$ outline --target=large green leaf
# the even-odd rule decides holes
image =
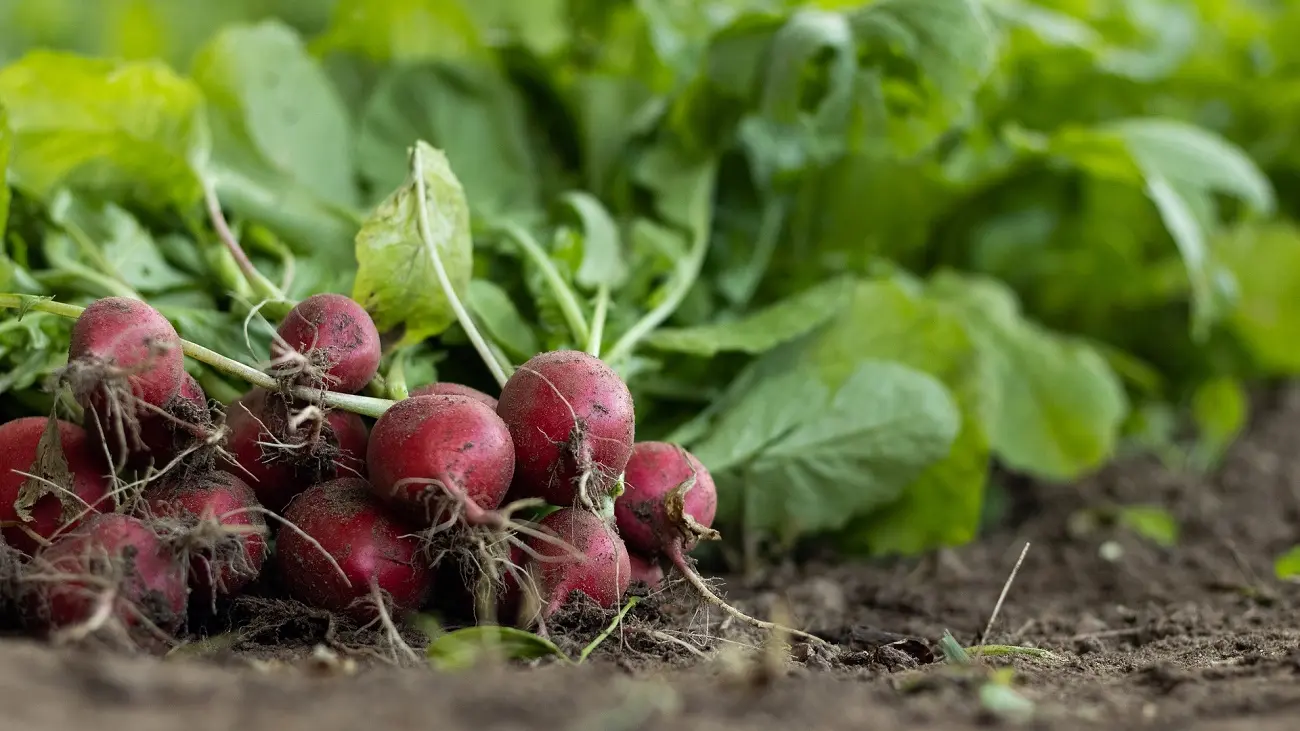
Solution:
[[[1268,372],[1284,375],[1300,373],[1300,311],[1296,306],[1300,299],[1300,230],[1290,223],[1238,227],[1214,241],[1214,254],[1233,274],[1237,283],[1236,304],[1227,319],[1227,325],[1243,342],[1260,366]]]
[[[376,61],[405,63],[430,59],[456,59],[488,56],[488,52],[472,15],[463,0],[339,0],[335,6],[330,28],[315,45],[319,51],[346,51],[360,54]]]
[[[444,152],[419,141],[411,152],[411,172],[407,181],[382,202],[365,222],[356,236],[357,274],[352,298],[364,305],[382,331],[403,327],[403,343],[414,343],[444,331],[455,319],[452,307],[441,286],[420,228],[420,207],[425,206],[429,221],[429,234],[455,294],[463,299],[469,287],[472,262],[469,210],[464,191]],[[421,200],[418,192],[422,187],[426,196]]]
[[[494,68],[475,65],[452,66],[428,64],[398,67],[383,77],[368,101],[361,120],[357,145],[361,175],[378,191],[388,190],[401,182],[406,170],[406,150],[420,138],[445,150],[462,181],[476,217],[491,219],[511,215],[531,215],[538,207],[538,168],[527,139],[527,121],[520,96]]]
[[[896,501],[855,518],[840,535],[838,545],[845,551],[873,553],[916,553],[943,545],[958,545],[973,538],[981,517],[990,450],[981,415],[985,396],[979,376],[978,353],[962,319],[939,303],[890,280],[858,284],[849,307],[809,344],[805,360],[833,384],[843,379],[864,359],[884,359],[902,363],[938,378],[949,388],[961,413],[961,428],[947,456],[931,465],[904,489]]]
[[[1092,346],[1046,330],[1023,317],[1013,293],[995,280],[941,273],[932,280],[928,290],[934,298],[946,303],[964,320],[980,355],[984,395],[983,418],[995,454],[1013,468],[1044,478],[1068,480],[1099,466],[1113,454],[1120,426],[1129,406],[1120,381],[1104,359]]]
[[[742,352],[756,355],[808,333],[837,316],[853,297],[855,281],[852,277],[840,277],[828,281],[735,320],[687,328],[659,328],[646,341],[657,349],[708,357],[721,352]]]
[[[207,95],[210,110],[238,141],[248,144],[271,170],[323,199],[346,205],[355,203],[357,197],[353,180],[352,136],[348,114],[339,95],[316,61],[308,55],[297,34],[282,22],[272,20],[253,25],[237,25],[224,28],[196,55],[191,74]]]
[[[10,164],[11,184],[43,198],[62,185],[157,208],[195,203],[203,195],[199,177],[209,153],[210,136],[202,111],[203,97],[196,86],[158,62],[123,62],[85,58],[63,53],[37,51],[0,70],[0,102],[8,108],[14,144]]]
[[[720,507],[725,519],[742,521],[748,530],[789,538],[806,533],[842,527],[854,515],[889,504],[925,469],[948,454],[960,425],[959,411],[941,382],[922,372],[894,362],[863,360],[837,388],[828,387],[813,371],[795,368],[759,381],[730,409],[723,413],[707,436],[691,448],[720,482]]]

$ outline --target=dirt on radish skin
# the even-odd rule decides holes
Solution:
[[[599,496],[611,492],[631,455],[635,430],[633,400],[622,379],[602,361],[583,352],[567,350],[539,354],[521,366],[504,385],[497,410],[513,436],[516,455],[516,471],[510,499],[537,497],[557,506],[595,505]]]
[[[663,569],[656,560],[646,558],[635,552],[629,552],[629,559],[632,582],[640,581],[652,589],[657,588],[662,582],[665,576]]]
[[[512,579],[506,581],[508,589],[517,596],[507,596],[503,612],[535,605],[541,619],[546,619],[565,606],[574,591],[584,594],[605,609],[616,607],[629,587],[632,574],[628,551],[613,526],[586,510],[564,508],[545,517],[538,525],[552,533],[561,543],[532,538],[526,543],[544,560],[528,559],[527,581],[537,593],[536,602],[519,596],[518,583]],[[532,624],[538,616],[529,617],[525,608],[521,624]],[[515,558],[522,557],[523,552],[516,552]]]
[[[689,552],[701,537],[692,526],[709,530],[715,517],[717,504],[716,488],[709,472],[696,457],[680,446],[664,442],[647,441],[635,444],[624,474],[624,493],[615,501],[614,508],[618,529],[630,550],[649,556],[670,554],[675,550]],[[670,496],[680,489],[680,512],[690,516],[689,522],[670,514]]]
[[[412,528],[391,518],[376,501],[367,482],[358,478],[344,478],[314,486],[293,499],[284,514],[284,518],[321,545],[315,546],[296,531],[286,528],[277,534],[276,561],[280,578],[293,597],[312,606],[349,616],[363,623],[371,621],[378,615],[372,584],[384,594],[389,612],[400,616],[417,610],[426,598],[433,580],[433,573],[422,560],[420,541],[410,535]],[[335,560],[346,577],[340,575],[325,553]]]
[[[454,511],[472,526],[491,519],[486,513],[498,507],[510,486],[515,466],[514,447],[510,432],[497,413],[479,401],[463,396],[415,396],[396,403],[377,420],[370,437],[367,456],[371,485],[379,499],[411,521],[425,527],[447,520]],[[431,484],[436,479],[446,487]]]
[[[380,337],[374,322],[361,305],[343,295],[324,293],[310,296],[296,305],[285,318],[278,330],[279,339],[305,358],[306,363],[294,362],[278,341],[272,345],[272,355],[293,382],[312,387],[325,386],[328,390],[345,393],[356,393],[366,386],[376,373],[381,359]]]
[[[75,527],[83,515],[112,510],[115,506],[110,495],[110,469],[101,447],[80,426],[60,420],[52,430],[49,419],[42,417],[25,417],[0,425],[0,521],[5,525],[0,531],[6,543],[28,555],[34,554],[41,545],[65,527]],[[43,436],[48,446],[42,450]],[[34,480],[20,472],[40,478]],[[58,444],[49,441],[56,435]]]
[[[97,514],[37,553],[23,578],[24,621],[37,632],[72,640],[92,638],[118,647],[162,649],[183,624],[188,603],[184,563],[148,524],[135,517],[114,513]]]
[[[205,392],[194,378],[187,373],[183,377],[181,386],[177,393],[163,408],[167,415],[156,414],[139,420],[139,436],[144,448],[133,453],[129,466],[142,467],[150,463],[160,469],[174,458],[199,443],[212,429],[212,417]]]
[[[292,403],[282,395],[255,387],[228,407],[226,425],[230,432],[226,448],[237,464],[225,468],[244,479],[253,490],[260,504],[277,513],[295,496],[311,485],[337,477],[366,475],[365,458],[369,437],[365,422],[355,414],[343,411],[329,411],[322,422],[307,420],[295,427],[292,421],[295,410],[312,407]]]
[[[440,395],[445,396],[464,396],[481,402],[495,411],[498,405],[497,399],[475,388],[451,382],[436,382],[431,384],[414,389],[410,394],[411,397]]]
[[[216,597],[236,595],[260,574],[267,555],[267,525],[252,490],[243,480],[229,473],[215,470],[176,478],[148,488],[144,494],[144,517],[156,522],[182,554],[189,556],[189,580],[197,598],[207,601]]]
[[[169,321],[159,312],[141,301],[122,297],[110,297],[95,301],[84,310],[73,325],[69,349],[69,362],[61,374],[80,404],[88,410],[87,422],[96,422],[108,437],[107,444],[116,459],[140,459],[139,453],[150,448],[141,438],[141,427],[163,417],[157,412],[173,405],[186,377],[179,335]]]

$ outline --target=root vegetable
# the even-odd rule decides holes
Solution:
[[[37,553],[23,579],[25,620],[32,628],[61,640],[97,639],[119,646],[154,647],[164,646],[184,623],[187,601],[184,564],[144,521],[121,513],[98,514]]]
[[[632,575],[629,558],[625,545],[613,527],[589,511],[565,508],[548,515],[539,525],[555,534],[565,545],[534,539],[528,541],[531,554],[527,576],[537,594],[537,604],[541,620],[548,618],[565,605],[574,591],[584,594],[604,608],[615,608],[628,588]]]
[[[634,552],[630,552],[629,557],[631,576],[631,582],[640,581],[652,589],[657,588],[664,579],[664,571],[657,561],[642,556]]]
[[[473,526],[497,521],[488,513],[498,507],[510,486],[515,463],[512,435],[500,417],[483,403],[466,396],[415,396],[396,403],[377,421],[370,437],[367,454],[371,484],[380,500],[423,527],[460,519]]]
[[[343,411],[322,412],[314,406],[295,404],[282,396],[256,387],[230,406],[227,413],[227,423],[230,433],[226,447],[238,465],[228,469],[247,480],[262,507],[278,512],[296,495],[311,485],[340,476],[362,476],[366,474],[365,458],[368,433],[364,422],[355,414]]]
[[[25,417],[0,425],[0,520],[4,526],[0,531],[8,545],[30,555],[62,529],[76,526],[84,516],[113,508],[110,479],[111,471],[101,446],[93,441],[84,429],[68,422],[40,417]]]
[[[260,574],[267,555],[267,525],[253,491],[243,480],[229,473],[214,470],[168,480],[147,490],[144,495],[145,514],[159,525],[183,557],[188,557],[190,585],[201,599],[211,601],[217,597],[235,595]]]
[[[356,393],[366,386],[376,373],[381,357],[380,335],[370,316],[358,303],[343,295],[324,293],[311,296],[297,304],[286,317],[278,329],[279,341],[273,345],[272,355],[276,359],[278,374],[289,376],[293,382],[311,387],[323,386],[329,390],[346,393]]]
[[[557,506],[595,508],[600,497],[612,491],[630,456],[634,438],[634,408],[628,387],[614,371],[597,358],[578,351],[554,351],[535,356],[519,368],[504,385],[497,410],[509,428],[515,444],[516,467],[512,497],[539,497]]]
[[[433,581],[433,572],[421,561],[419,540],[408,535],[410,528],[388,516],[374,498],[366,481],[355,478],[343,478],[312,487],[295,498],[285,512],[285,520],[302,531],[282,530],[277,540],[276,559],[280,576],[292,596],[313,606],[350,616],[359,621],[370,622],[380,614],[373,600],[375,588],[386,598],[386,611],[400,615],[414,611],[422,604]]]
[[[671,557],[678,552],[689,552],[700,539],[712,535],[711,526],[716,512],[717,498],[716,489],[710,474],[694,455],[677,445],[664,442],[637,442],[624,472],[624,492],[615,502],[614,509],[619,532],[631,550],[648,556],[665,555]],[[680,503],[680,508],[670,509],[674,500]]]

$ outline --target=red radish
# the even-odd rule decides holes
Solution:
[[[227,426],[230,432],[226,448],[239,466],[228,468],[248,481],[262,507],[279,513],[291,498],[313,484],[339,476],[364,475],[368,433],[364,422],[355,414],[343,411],[330,411],[321,418],[315,407],[294,404],[279,394],[255,387],[230,406],[227,413]],[[294,423],[301,416],[303,423]]]
[[[267,555],[267,525],[253,491],[243,480],[229,473],[213,470],[169,480],[145,490],[144,498],[146,515],[164,526],[189,557],[190,584],[201,596],[209,599],[236,594],[259,575]]]
[[[665,577],[662,567],[655,561],[644,557],[632,551],[629,555],[631,578],[633,582],[640,581],[652,589],[657,588]]]
[[[101,446],[92,440],[84,429],[72,423],[40,417],[25,417],[0,425],[0,521],[5,525],[0,531],[6,543],[31,556],[43,543],[65,527],[75,527],[83,516],[114,508],[110,493],[110,468]],[[33,479],[19,472],[39,478]]]
[[[111,297],[95,301],[84,310],[73,325],[69,350],[69,363],[63,374],[81,405],[89,410],[87,420],[96,422],[108,437],[107,443],[116,460],[135,457],[150,446],[141,440],[141,424],[165,417],[160,414],[171,404],[181,390],[185,375],[180,338],[171,323],[158,311],[141,301],[122,297]]]
[[[565,545],[533,538],[527,542],[531,550],[544,560],[530,559],[528,575],[535,586],[540,604],[541,619],[548,618],[565,605],[573,592],[577,591],[589,597],[604,609],[616,607],[627,590],[631,579],[630,561],[625,545],[612,526],[589,511],[566,508],[552,513],[540,521],[540,526],[554,533]]]
[[[279,341],[273,345],[272,353],[282,371],[300,376],[294,379],[308,386],[324,386],[330,390],[345,393],[357,393],[374,377],[380,363],[381,349],[379,334],[373,320],[360,304],[343,295],[323,293],[311,296],[297,304],[288,314],[278,329]],[[295,352],[303,357],[298,359],[292,357]]]
[[[284,518],[320,545],[315,545],[298,532],[287,529],[280,531],[275,552],[279,573],[291,595],[312,606],[347,615],[366,623],[378,616],[372,586],[387,595],[390,610],[400,615],[415,611],[422,604],[433,581],[433,573],[419,558],[421,545],[406,526],[390,518],[374,499],[369,485],[359,478],[343,478],[312,487],[292,500]]]
[[[497,399],[477,389],[460,384],[449,382],[436,382],[416,389],[410,393],[411,397],[435,395],[456,396],[465,396],[484,403],[495,411],[498,405]]]
[[[716,513],[717,499],[716,489],[710,474],[694,455],[677,445],[664,442],[640,442],[635,445],[624,474],[624,492],[615,502],[614,509],[619,532],[631,550],[650,556],[666,554],[671,558],[675,552],[689,551],[701,537],[700,528],[708,535]],[[675,499],[680,506],[668,511]],[[682,516],[690,516],[689,522]]]
[[[23,579],[28,590],[24,598],[26,622],[43,633],[73,637],[95,636],[106,640],[146,646],[161,645],[184,624],[187,602],[185,567],[175,553],[141,519],[117,513],[96,514],[72,532],[67,533],[37,554]]]
[[[156,467],[161,468],[170,460],[198,443],[200,434],[208,432],[212,425],[211,413],[205,393],[195,378],[185,373],[178,393],[163,408],[167,416],[157,414],[140,420],[140,439],[144,448],[134,454],[131,462],[133,466],[144,466],[150,459]]]
[[[514,470],[514,445],[509,431],[499,416],[482,402],[463,396],[418,396],[402,400],[388,409],[376,422],[370,438],[367,456],[372,486],[379,499],[420,525],[428,526],[457,515],[473,526],[496,520],[487,513],[498,507],[510,486]]]
[[[498,412],[509,428],[515,444],[516,466],[513,494],[522,497],[538,497],[560,507],[574,506],[595,507],[599,497],[612,491],[631,454],[634,437],[634,413],[632,397],[624,381],[601,360],[583,352],[568,350],[544,353],[531,358],[512,375],[502,389]]]

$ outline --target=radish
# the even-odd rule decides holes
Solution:
[[[514,446],[509,429],[495,412],[481,402],[465,396],[415,396],[396,403],[379,418],[372,431],[367,454],[371,484],[379,499],[419,525],[428,526],[462,520],[472,526],[501,523],[494,512],[509,489],[515,467]]]
[[[629,557],[631,577],[632,582],[640,581],[652,589],[658,588],[664,578],[664,571],[657,561],[642,556],[634,552],[630,552]]]
[[[267,525],[253,491],[243,480],[229,473],[215,470],[171,479],[147,489],[144,495],[144,512],[169,534],[169,539],[189,558],[190,584],[202,597],[215,601],[218,596],[230,596],[236,594],[259,575],[267,555]]]
[[[410,397],[435,395],[464,396],[480,401],[495,411],[498,405],[498,400],[483,392],[465,385],[449,382],[437,382],[415,389],[410,393]]]
[[[753,618],[729,604],[712,591],[696,571],[686,554],[701,540],[715,540],[721,537],[711,527],[716,511],[717,499],[716,488],[709,472],[694,455],[678,445],[662,442],[642,442],[635,446],[624,475],[624,493],[615,501],[614,512],[619,530],[633,549],[654,557],[665,556],[705,602],[718,607],[735,618],[767,631],[777,629],[816,643],[826,642],[809,633]]]
[[[420,540],[408,534],[410,528],[390,518],[373,498],[369,484],[359,478],[343,478],[311,487],[293,499],[285,513],[286,523],[296,526],[301,532],[282,530],[277,541],[276,558],[280,576],[291,595],[309,605],[349,616],[366,623],[391,611],[400,615],[415,611],[422,604],[433,581],[433,572],[419,560]],[[375,600],[377,594],[387,597],[382,611]]]
[[[538,497],[560,507],[578,506],[593,509],[600,497],[613,491],[630,456],[634,438],[634,412],[631,394],[622,379],[600,359],[579,351],[566,350],[543,353],[527,361],[508,380],[502,390],[498,411],[513,436],[517,460],[513,492],[521,497]]]
[[[343,295],[324,293],[310,296],[296,305],[288,314],[278,329],[278,337],[272,347],[272,354],[277,362],[272,374],[290,377],[292,381],[311,387],[324,387],[336,392],[355,393],[363,389],[376,373],[381,359],[380,337],[373,320],[360,304]]]
[[[25,417],[0,425],[0,521],[4,526],[0,531],[8,544],[29,556],[62,529],[78,526],[83,516],[99,512],[105,507],[112,509],[110,477],[112,472],[101,446],[93,442],[85,430],[72,423],[46,417]]]
[[[168,461],[200,444],[205,436],[211,434],[212,416],[205,393],[195,378],[185,373],[178,393],[162,407],[166,415],[160,414],[140,419],[140,440],[144,448],[134,453],[130,465],[143,467],[148,459],[161,468]]]
[[[589,511],[566,508],[550,514],[539,523],[541,527],[554,533],[561,543],[533,538],[528,541],[529,568],[525,578],[531,585],[524,593],[528,595],[534,592],[539,603],[539,618],[544,620],[566,605],[574,591],[584,594],[605,609],[616,607],[629,586],[631,578],[630,560],[624,543],[611,525]]]
[[[276,512],[281,511],[291,498],[313,484],[339,476],[364,476],[368,434],[365,424],[357,414],[337,410],[324,413],[314,406],[294,404],[280,394],[255,387],[229,407],[226,423],[230,433],[226,447],[237,466],[229,468],[246,479],[263,507]]]
[[[56,639],[75,640],[93,637],[117,644],[154,647],[167,643],[184,623],[187,601],[184,564],[148,524],[134,517],[116,513],[98,514],[37,553],[23,579],[26,589],[24,597],[25,619],[31,627]]]

